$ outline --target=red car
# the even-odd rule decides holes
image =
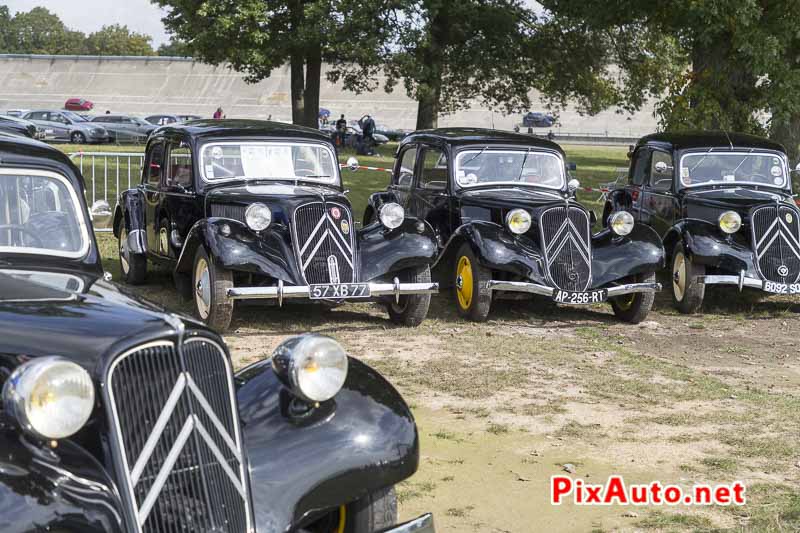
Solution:
[[[65,103],[64,107],[66,110],[77,111],[89,111],[93,109],[94,105],[91,101],[81,98],[69,98]]]

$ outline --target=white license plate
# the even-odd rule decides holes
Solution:
[[[602,289],[585,292],[574,292],[570,291],[556,290],[553,296],[553,299],[556,303],[572,305],[584,305],[605,302],[608,297],[608,293],[606,289]]]
[[[368,284],[318,284],[309,286],[309,299],[333,299],[356,298],[366,298],[370,297],[370,289]]]
[[[780,283],[765,281],[763,285],[763,291],[778,294],[800,294],[800,284],[790,284]]]

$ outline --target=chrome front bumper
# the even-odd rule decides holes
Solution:
[[[487,285],[490,290],[494,290],[514,292],[522,292],[552,297],[558,289],[543,285],[527,282],[505,281],[490,280]],[[662,287],[660,283],[632,283],[613,286],[607,288],[609,298],[632,293],[651,292],[656,292],[660,291]]]
[[[227,294],[229,298],[236,300],[261,299],[277,299],[280,306],[285,299],[310,298],[310,286],[287,286],[280,279],[276,287],[237,287],[228,289]],[[394,296],[397,302],[402,295],[436,294],[439,288],[439,283],[401,283],[398,278],[394,278],[393,283],[369,283],[370,297],[356,297],[334,298],[334,300],[368,300],[373,297],[380,296]]]
[[[763,290],[764,282],[759,278],[745,277],[745,272],[743,269],[738,276],[734,275],[714,275],[698,276],[697,280],[702,283],[709,285],[717,284],[728,285],[737,285],[740,291],[741,291],[743,287],[748,287]]]
[[[415,519],[400,525],[389,528],[382,531],[379,533],[435,533],[433,518],[431,514],[425,514]]]

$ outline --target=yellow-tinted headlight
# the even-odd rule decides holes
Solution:
[[[634,218],[628,211],[618,211],[611,215],[609,222],[609,226],[612,230],[612,231],[618,235],[623,236],[630,234],[634,226]]]
[[[740,215],[734,211],[728,211],[721,214],[718,220],[719,227],[724,232],[728,234],[732,234],[736,232],[740,229],[742,224]]]
[[[506,221],[507,227],[512,233],[519,234],[525,233],[530,229],[532,222],[531,215],[526,210],[520,209],[514,209],[507,214]]]

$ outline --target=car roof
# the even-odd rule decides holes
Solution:
[[[45,168],[49,167],[63,173],[83,191],[83,181],[82,177],[68,156],[60,150],[40,141],[17,135],[0,132],[0,167],[32,167]]]
[[[188,122],[165,125],[158,128],[154,134],[165,133],[182,133],[197,138],[220,137],[277,137],[310,138],[323,141],[330,142],[330,136],[316,129],[284,123],[258,120],[232,119],[215,120],[211,119],[202,119]]]
[[[530,135],[500,130],[477,128],[439,128],[437,129],[415,131],[407,136],[401,141],[401,145],[413,142],[443,142],[456,145],[479,144],[519,144],[527,146],[556,151],[563,154],[563,149],[557,144],[551,141]]]
[[[700,149],[705,148],[718,147],[730,149],[731,145],[735,148],[756,148],[777,151],[785,153],[785,148],[781,144],[762,137],[743,133],[718,131],[689,131],[691,132],[668,133],[657,133],[640,138],[636,146],[653,145],[668,149],[683,150],[696,148]]]

